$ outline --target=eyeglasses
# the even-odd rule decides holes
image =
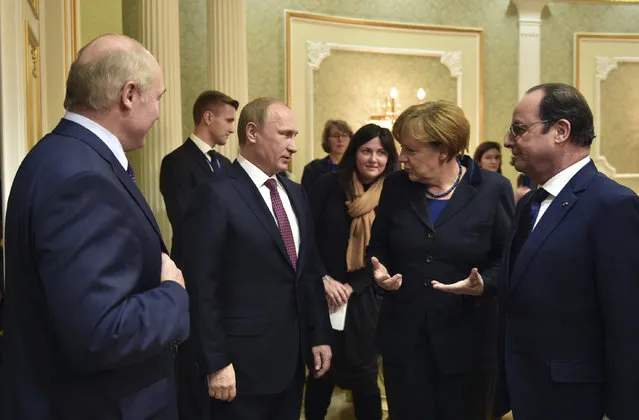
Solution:
[[[524,134],[533,125],[541,123],[546,124],[550,122],[549,120],[541,120],[539,121],[535,121],[527,123],[516,123],[514,122],[510,124],[509,131],[513,137],[518,137]]]
[[[350,139],[351,136],[349,134],[343,133],[334,133],[336,134],[331,134],[327,137],[332,138],[337,138],[346,139]]]

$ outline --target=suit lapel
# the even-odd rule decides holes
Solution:
[[[409,182],[410,194],[410,205],[412,209],[421,222],[428,228],[432,231],[434,231],[433,224],[432,224],[426,199],[425,192],[426,186],[422,184],[414,182]]]
[[[64,119],[63,118],[53,132],[59,134],[73,137],[87,144],[94,150],[105,160],[110,163],[113,172],[140,208],[158,236],[163,251],[168,252],[162,239],[162,235],[152,212],[137,186],[105,143],[89,130],[74,122]]]
[[[503,265],[505,269],[502,275],[506,275],[507,283],[510,284],[511,272],[510,258],[512,245],[518,227],[523,216],[523,211],[527,206],[530,199],[532,199],[532,195],[533,191],[531,191],[523,196],[518,203],[517,210],[513,219],[511,223],[511,228],[507,240],[505,244],[505,250],[503,262]]]
[[[262,196],[250,177],[236,159],[229,170],[229,176],[237,181],[233,184],[234,186],[249,208],[260,222],[273,240],[277,248],[290,265],[290,260],[283,241],[278,227],[271,212],[268,208]]]
[[[580,194],[587,186],[597,172],[596,168],[591,161],[577,173],[553,200],[550,205],[526,240],[521,249],[519,255],[512,268],[512,274],[510,284],[509,291],[512,292],[526,272],[534,257],[540,248],[559,224],[567,215],[577,202]]]
[[[209,177],[213,176],[213,172],[209,163],[206,157],[193,141],[191,138],[188,138],[183,145],[185,152],[195,161],[206,176]]]
[[[448,203],[445,206],[435,223],[435,228],[437,228],[445,223],[449,220],[464,207],[471,200],[477,195],[477,190],[466,182],[462,181],[457,187]]]

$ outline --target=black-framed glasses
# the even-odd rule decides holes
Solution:
[[[533,125],[541,123],[547,124],[551,122],[548,120],[541,120],[525,123],[520,123],[512,122],[509,128],[509,132],[515,137],[518,137],[524,134]]]

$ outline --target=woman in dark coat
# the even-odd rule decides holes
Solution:
[[[328,120],[325,124],[322,135],[322,148],[328,155],[323,158],[314,160],[307,164],[304,168],[301,183],[307,194],[309,194],[315,182],[323,175],[336,169],[342,158],[347,148],[353,133],[351,128],[345,121],[339,120]]]
[[[497,319],[496,280],[501,266],[503,246],[514,210],[512,189],[508,180],[497,173],[482,169],[468,156],[462,154],[468,147],[470,126],[461,109],[453,103],[438,101],[408,107],[398,118],[393,127],[393,133],[402,147],[399,159],[406,170],[387,176],[377,211],[368,252],[371,259],[376,283],[386,290],[378,322],[380,352],[382,357],[387,400],[391,420],[402,420],[420,418],[432,420],[487,420],[491,414],[497,366]]]
[[[310,205],[315,225],[318,248],[328,274],[324,279],[324,283],[330,310],[334,311],[346,303],[346,317],[343,331],[334,330],[333,355],[331,369],[323,378],[317,379],[310,375],[308,379],[305,402],[306,420],[324,419],[329,405],[334,386],[352,390],[356,417],[361,420],[381,420],[381,406],[380,391],[377,383],[378,369],[378,354],[375,343],[375,334],[380,302],[380,297],[375,291],[371,272],[365,268],[365,252],[385,176],[396,167],[397,153],[390,130],[369,123],[355,133],[337,170],[320,178],[311,191]]]

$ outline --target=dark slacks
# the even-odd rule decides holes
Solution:
[[[300,368],[300,372],[294,376],[290,386],[280,393],[269,395],[259,395],[237,396],[233,401],[229,402],[222,401],[211,398],[210,403],[210,420],[299,420],[301,411],[301,406],[304,378]]]
[[[191,340],[185,340],[179,347],[175,360],[175,365],[178,406],[179,420],[204,420],[208,419],[209,404],[208,387],[205,376],[199,373],[195,359],[194,349]]]
[[[383,360],[384,381],[391,420],[413,420],[418,412],[420,418],[432,420],[485,420],[492,419],[492,410],[496,375],[492,373],[471,373],[455,375],[447,375],[440,371],[434,360],[426,334],[421,334],[423,338],[412,351],[408,351],[405,358],[399,362]]]

